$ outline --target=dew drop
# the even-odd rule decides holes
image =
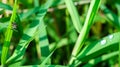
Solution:
[[[19,50],[22,51],[22,48]]]
[[[109,35],[109,39],[112,39],[113,37],[113,35]]]
[[[103,40],[100,42],[101,44],[102,45],[106,44],[106,40]]]

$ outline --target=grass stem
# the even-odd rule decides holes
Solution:
[[[13,31],[12,27],[13,29],[12,24],[15,20],[17,7],[17,0],[15,0],[15,2],[12,15],[10,19],[10,21],[7,29],[5,35],[5,39],[2,50],[1,63],[2,66],[4,66],[6,62],[8,52],[10,45],[11,38],[12,38]]]

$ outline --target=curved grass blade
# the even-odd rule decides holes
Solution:
[[[116,51],[111,53],[103,55],[102,56],[91,60],[85,65],[82,67],[92,67],[100,62],[107,60],[113,57],[118,55],[119,53],[120,52]]]
[[[93,24],[93,21],[96,13],[99,7],[100,1],[102,0],[92,0],[89,8],[87,16],[85,20],[85,23],[82,29],[80,34],[79,35],[76,43],[73,49],[71,59],[70,58],[69,64],[73,64],[72,63],[74,59],[74,55],[75,56],[78,54],[82,47],[88,33],[92,24]]]
[[[74,5],[73,1],[71,0],[64,0],[66,5],[72,19],[73,23],[73,24],[78,33],[80,33],[82,26],[81,21],[80,23],[80,18],[76,8]]]
[[[9,47],[10,45],[10,41],[12,37],[13,30],[12,29],[12,24],[15,20],[17,7],[17,0],[15,0],[15,2],[12,15],[7,29],[5,35],[5,39],[4,44],[2,50],[1,63],[3,66],[6,62],[7,56]]]
[[[75,62],[79,63],[77,62],[79,59],[79,62],[82,62],[80,63],[88,61],[93,58],[100,55],[101,54],[108,52],[110,50],[118,50],[118,46],[120,38],[120,32],[116,33],[115,33],[105,37],[102,39],[89,45],[85,47],[81,53],[76,57],[76,61]]]
[[[115,5],[117,8],[118,12],[118,16],[111,11],[104,5],[101,6],[101,10],[102,9],[104,13],[106,18],[119,30],[120,30],[120,16],[119,18],[120,14],[120,10],[119,7],[120,6],[117,2]],[[118,61],[120,62],[120,60]],[[120,65],[120,63],[118,64]],[[119,56],[120,56],[120,55],[119,54]]]
[[[120,30],[120,18],[115,14],[111,11],[104,5],[102,5],[100,6],[101,10],[103,10],[104,13],[106,18],[110,21],[111,21],[114,26],[116,26],[117,29]]]

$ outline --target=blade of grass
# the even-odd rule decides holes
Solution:
[[[56,49],[55,49],[45,58],[47,59],[43,59],[45,60],[40,64],[42,66],[46,64],[49,60],[52,55]]]
[[[66,33],[69,33],[69,37],[70,41],[75,42],[78,36],[77,37],[77,32],[75,30],[73,24],[72,26],[72,21],[70,19],[68,11],[66,9]],[[74,30],[71,30],[72,29]]]
[[[49,54],[50,53],[48,45],[49,45],[48,38],[47,40],[46,28],[44,22],[42,21],[40,26],[43,27],[43,31],[40,33],[39,33],[38,37],[37,35],[35,39],[37,44],[36,45],[37,52],[38,56],[41,61],[42,62]],[[37,7],[39,6],[39,0],[35,0],[34,3],[36,8]],[[37,16],[36,17],[40,18],[39,14],[41,13],[37,13]],[[51,61],[47,61],[49,65],[50,62]],[[45,6],[44,8],[46,8]],[[47,7],[47,9],[48,9],[48,8]],[[40,48],[41,48],[41,49],[40,50]]]
[[[13,54],[7,61],[7,63],[14,63],[22,59],[23,56],[29,44],[35,37],[37,35],[41,33],[42,29],[44,29],[43,25],[42,27],[41,25],[41,21],[42,23],[43,18],[45,15],[47,11],[47,10],[51,5],[53,0],[49,0],[42,6],[41,7],[39,10],[39,13],[37,17],[36,17],[34,21],[33,19],[33,21],[30,25],[28,29],[26,29],[26,30],[23,35],[23,36],[18,45]]]
[[[25,52],[25,51],[27,48],[29,44],[34,38],[37,34],[38,36],[38,33],[40,33],[40,31],[37,32],[37,30],[39,26],[39,22],[37,21],[32,21],[34,22],[30,24],[30,25],[25,31],[23,35],[21,40],[20,41],[18,45],[13,53],[13,54],[7,61],[8,64],[12,63],[16,63],[14,62],[21,60]]]
[[[45,59],[50,53],[49,48],[49,44],[46,31],[46,27],[43,21],[43,18],[41,21],[40,27],[44,27],[42,28],[42,32],[38,34],[40,35],[38,36],[39,38],[39,42],[38,43],[41,49],[40,48],[41,54],[41,61],[42,63]],[[45,4],[41,6],[41,10],[42,9],[46,12],[43,14],[46,14],[48,8],[52,5],[53,1],[54,0],[48,0]],[[37,16],[39,19],[41,16],[41,12],[43,11],[39,10],[39,14],[38,12]],[[47,63],[50,64],[51,63],[50,60],[51,59],[47,60]]]
[[[15,22],[17,26],[17,27],[16,31],[17,29],[20,35],[21,37],[23,33],[23,28],[20,18],[20,17],[17,13],[16,17],[16,21]]]
[[[117,9],[118,13],[119,18],[120,16],[120,8],[119,10],[120,4],[118,3],[115,4],[115,5]]]
[[[105,37],[98,41],[92,43],[84,48],[81,53],[80,52],[76,58],[76,61],[75,62],[79,60],[79,62],[82,61],[80,62],[85,62],[90,60],[92,58],[99,56],[99,55],[110,51],[111,50],[118,50],[119,49],[118,46],[120,38],[120,32],[119,32],[112,34]]]
[[[78,33],[80,33],[82,26],[81,21],[80,23],[80,18],[76,8],[72,0],[65,0],[65,3],[69,12],[73,22],[73,24]]]
[[[102,56],[91,60],[85,65],[82,67],[92,67],[100,62],[104,61],[118,55],[120,53],[118,51],[114,51],[114,52],[103,55]]]
[[[85,20],[85,23],[81,31],[81,33],[80,33],[76,43],[75,44],[75,45],[72,52],[71,58],[69,62],[69,64],[72,64],[75,56],[78,54],[82,47],[88,33],[92,24],[93,24],[93,20],[99,7],[100,1],[102,0],[92,0],[89,8],[87,16]]]
[[[115,14],[111,11],[104,5],[101,5],[100,7],[101,9],[104,13],[106,18],[119,30],[120,30],[120,18]]]
[[[34,14],[40,10],[40,7],[36,7],[32,9],[31,9],[26,12],[22,14],[20,14],[20,20],[23,20],[27,18],[33,14]]]
[[[6,10],[12,10],[12,7],[8,5],[1,2],[0,3],[0,8],[2,8]]]
[[[46,10],[52,5],[53,1],[51,0],[47,0],[47,2],[43,5],[40,7],[36,7],[30,10],[29,10],[26,12],[20,15],[21,20],[25,19],[32,15],[32,14],[36,14],[35,13],[40,11],[40,12],[44,11],[43,12]],[[42,8],[42,9],[41,10],[41,8]],[[44,9],[44,10],[43,11],[43,9]]]
[[[38,45],[39,45],[39,48],[41,52],[40,52],[41,54],[40,54],[41,56],[40,56],[41,62],[45,60],[46,57],[50,54],[50,51],[49,51],[49,42],[48,42],[47,33],[46,33],[46,26],[45,26],[43,21],[41,21],[41,25],[40,25],[43,28],[41,33],[39,33],[39,35],[36,37],[38,39]],[[47,61],[49,65],[50,64],[50,61]],[[41,49],[40,48],[41,48]],[[38,51],[39,52],[39,51]]]
[[[10,44],[10,39],[11,41],[13,31],[12,28],[12,24],[15,20],[17,7],[17,0],[15,0],[15,2],[12,15],[7,29],[5,35],[5,39],[4,44],[2,50],[1,63],[3,65],[4,65],[6,61],[9,48]]]

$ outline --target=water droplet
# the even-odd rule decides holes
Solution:
[[[19,50],[22,51],[22,48]]]
[[[112,39],[113,37],[113,35],[109,35],[109,39]]]
[[[103,40],[100,42],[101,44],[102,45],[106,44],[106,40]]]

